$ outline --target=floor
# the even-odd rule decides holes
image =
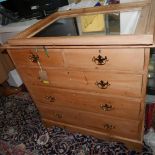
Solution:
[[[8,97],[1,96],[0,99],[0,155],[152,155],[151,149],[144,144],[143,152],[130,151],[126,148],[124,144],[116,142],[111,142],[100,140],[90,136],[81,135],[80,133],[72,133],[61,128],[54,126],[50,128],[45,128],[41,121],[39,113],[35,105],[30,97],[28,93],[19,92],[18,95],[12,95]]]

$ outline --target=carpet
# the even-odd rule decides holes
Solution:
[[[18,95],[14,95],[7,97],[1,96],[0,99],[0,155],[152,155],[152,152],[150,148],[144,144],[143,152],[129,151],[123,143],[115,142],[110,142],[98,139],[95,138],[95,137],[83,135],[79,133],[72,133],[62,128],[54,126],[50,128],[45,128],[41,121],[39,113],[36,107],[28,93],[19,93]]]

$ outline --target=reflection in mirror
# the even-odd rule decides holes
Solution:
[[[120,15],[120,34],[134,34],[137,26],[140,15],[140,11],[135,11],[131,12],[121,12]]]
[[[43,37],[58,36],[77,36],[79,32],[78,33],[77,23],[75,18],[63,18],[65,19],[60,19],[51,24],[45,28],[35,35],[35,37]]]
[[[140,11],[135,11],[129,12],[119,12],[103,14],[96,14],[86,15],[74,17],[65,18],[61,18],[51,24],[42,30],[33,37],[45,37],[72,36],[78,36],[97,35],[112,35],[129,34],[133,34],[135,31],[138,21],[140,15]],[[128,17],[135,17],[133,18],[124,18],[124,14],[125,15],[128,14]]]

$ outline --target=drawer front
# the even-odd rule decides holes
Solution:
[[[64,61],[63,59],[61,50],[53,49],[55,50],[47,49],[47,54],[46,51],[42,49],[38,49],[36,53],[36,49],[16,49],[12,49],[10,52],[11,57],[13,60],[15,64],[15,65],[20,66],[38,66],[37,62],[34,60],[39,60],[39,61],[43,67],[60,67],[64,65]]]
[[[79,110],[91,112],[98,113],[111,116],[122,117],[124,118],[138,120],[140,116],[141,110],[141,104],[142,104],[141,100],[136,100],[120,98],[117,97],[105,96],[94,94],[90,94],[72,91],[68,91],[43,87],[35,87],[29,86],[31,87],[28,87],[30,92],[31,92],[33,98],[37,104],[42,105],[51,106],[49,107],[61,106]]]
[[[61,88],[65,88],[70,89],[68,88],[75,89],[79,89],[85,85],[86,83],[85,81],[83,72],[73,71],[71,72],[66,70],[60,69],[59,70],[55,69],[46,69],[47,75],[47,76],[49,83],[47,84],[45,84],[40,80],[39,75],[39,68],[18,68],[19,73],[20,73],[23,80],[24,80],[26,84],[31,85],[49,86]]]
[[[138,97],[140,97],[142,94],[142,85],[143,77],[142,75],[130,74],[117,74],[106,72],[85,72],[85,77],[88,83],[87,84],[87,89],[90,90],[97,92],[109,94],[115,94],[123,96]]]
[[[69,67],[84,68],[104,69],[113,70],[119,70],[128,71],[139,72],[143,70],[144,62],[144,49],[133,49],[129,48],[131,49],[68,49],[64,50],[66,61]]]
[[[126,74],[117,74],[101,71],[103,72],[85,72],[65,70],[47,69],[47,73],[49,82],[48,86],[50,86],[60,88],[64,88],[78,90],[82,90],[91,92],[95,92],[107,94],[112,94],[126,96],[136,97],[140,97],[141,95],[142,75]],[[39,69],[37,68],[19,68],[19,72],[20,72],[25,82],[34,85],[47,85],[42,83],[38,77],[39,77]]]
[[[135,121],[119,119],[113,117],[109,117],[102,115],[74,110],[69,109],[61,107],[55,108],[51,108],[47,106],[38,106],[39,112],[40,110],[41,117],[47,119],[55,121],[78,126],[93,130],[102,132],[106,133],[110,136],[115,135],[123,137],[135,139],[139,139],[139,133],[138,135],[139,127],[139,122],[137,121]]]

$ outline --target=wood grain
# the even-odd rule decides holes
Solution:
[[[87,93],[79,91],[70,91],[72,90],[67,91],[66,89],[60,89],[41,87],[28,86],[29,89],[31,93],[36,104],[42,105],[46,105],[48,107],[53,107],[58,106],[80,110],[89,112],[98,113],[111,116],[121,117],[129,119],[138,120],[141,116],[141,107],[143,104],[142,99],[123,98],[121,97],[108,96],[101,94],[91,93]],[[112,108],[106,108],[106,105],[110,107]],[[37,90],[39,89],[40,91]]]
[[[20,75],[40,112],[43,121],[48,125],[57,125],[78,132],[94,136],[99,138],[111,140],[118,140],[125,143],[129,148],[141,149],[143,140],[145,115],[145,99],[150,48],[154,46],[155,24],[154,1],[150,0],[146,0],[141,2],[113,5],[102,7],[98,7],[83,9],[73,10],[65,12],[57,12],[42,20],[10,40],[4,47],[8,49],[8,52],[14,63]],[[142,12],[137,27],[135,34],[129,35],[93,36],[42,37],[33,37],[35,34],[60,18],[75,17],[79,15],[86,15],[94,13],[108,13],[122,11],[132,11],[138,10]],[[30,59],[32,55],[37,54],[43,70],[47,72],[47,79],[49,83],[44,84],[39,76],[40,68],[37,63],[33,63]],[[100,55],[108,60],[104,65],[100,65],[96,64],[96,58]],[[45,47],[47,50],[45,53]]]
[[[93,130],[107,133],[110,136],[114,135],[123,137],[127,138],[131,138],[137,140],[139,140],[138,131],[139,130],[138,125],[139,124],[138,121],[125,120],[107,116],[105,116],[88,112],[84,112],[76,110],[72,110],[68,108],[62,108],[64,107],[55,108],[57,107],[51,108],[46,106],[42,106],[38,105],[38,107],[40,111],[41,116],[46,119],[52,120],[58,122],[62,122],[66,124],[69,124],[83,127],[88,129],[92,129]],[[114,127],[112,128],[104,127],[107,125],[111,125]]]

